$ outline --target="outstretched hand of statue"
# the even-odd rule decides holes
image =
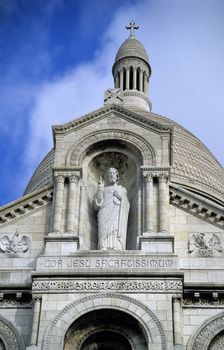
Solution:
[[[102,176],[100,176],[100,178],[98,182],[98,188],[99,190],[103,190],[104,186],[104,182],[102,178]]]

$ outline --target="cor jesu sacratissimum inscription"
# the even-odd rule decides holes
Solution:
[[[177,260],[174,258],[149,258],[145,257],[133,258],[109,257],[99,258],[95,257],[83,258],[74,257],[76,258],[64,257],[60,258],[52,257],[42,257],[38,259],[38,270],[45,269],[56,270],[54,269],[65,270],[74,269],[78,270],[91,269],[98,269],[96,270],[105,269],[112,269],[116,270],[129,269],[173,269],[177,268]]]

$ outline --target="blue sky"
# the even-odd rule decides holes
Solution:
[[[133,19],[140,27],[136,35],[144,45],[149,55],[152,71],[149,93],[153,108],[153,112],[167,116],[181,124],[203,141],[223,166],[224,162],[224,143],[223,139],[224,121],[224,0],[60,0],[0,0],[0,126],[1,140],[0,144],[1,162],[0,204],[4,204],[21,196],[29,179],[38,163],[52,146],[52,138],[51,125],[66,122],[102,106],[103,102],[104,90],[113,86],[111,69],[115,55],[120,45],[128,36],[125,26]]]

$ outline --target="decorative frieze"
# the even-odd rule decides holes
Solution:
[[[35,293],[51,293],[76,292],[78,293],[83,292],[103,292],[110,291],[134,293],[146,292],[155,293],[175,293],[182,292],[183,285],[181,280],[170,279],[130,279],[126,280],[120,279],[116,280],[112,279],[108,280],[104,279],[91,280],[91,279],[85,280],[81,279],[79,280],[75,279],[59,280],[52,280],[42,281],[40,280],[34,281],[32,285],[32,291]]]
[[[183,303],[184,306],[193,306],[197,307],[204,306],[212,306],[216,307],[219,306],[223,306],[224,308],[224,298],[220,299],[216,299],[202,298],[195,299],[197,298],[184,298],[182,303]]]

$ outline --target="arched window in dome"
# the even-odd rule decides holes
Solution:
[[[133,90],[133,68],[131,65],[130,70],[130,76],[129,89],[132,90]]]
[[[123,85],[122,90],[126,90],[126,69],[124,69],[123,72]]]
[[[140,70],[138,67],[137,71],[137,75],[136,88],[139,92],[140,90]]]

